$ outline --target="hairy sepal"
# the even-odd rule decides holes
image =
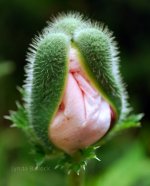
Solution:
[[[28,111],[29,121],[35,132],[37,136],[42,143],[45,148],[50,150],[51,146],[50,141],[48,138],[48,126],[51,122],[58,108],[62,98],[65,88],[66,81],[67,77],[68,65],[68,52],[69,48],[68,43],[68,38],[65,34],[57,33],[53,33],[48,35],[42,40],[37,49],[33,66],[33,72],[31,92],[31,101],[29,105]]]
[[[81,64],[85,72],[91,81],[91,82],[96,88],[103,97],[108,101],[112,108],[112,109],[115,113],[116,119],[122,118],[123,111],[128,109],[124,108],[126,103],[126,100],[122,100],[126,98],[126,92],[124,89],[123,84],[120,77],[118,67],[118,59],[116,49],[112,40],[106,33],[99,30],[95,28],[87,28],[76,33],[74,38],[76,47],[77,47],[78,51],[80,51],[79,56],[80,54]]]

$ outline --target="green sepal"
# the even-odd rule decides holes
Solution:
[[[125,115],[125,112],[128,112],[127,105],[126,96],[126,92],[122,83],[120,75],[118,71],[118,61],[116,47],[114,42],[111,37],[110,38],[108,34],[103,31],[95,28],[85,28],[87,29],[80,30],[76,33],[74,39],[76,48],[77,48],[79,52],[80,62],[83,69],[87,75],[87,76],[95,88],[99,91],[100,95],[102,95],[104,99],[108,101],[112,108],[115,113],[116,119],[123,119],[122,115]]]
[[[48,128],[54,116],[57,111],[63,95],[65,88],[66,81],[67,77],[68,65],[68,51],[69,47],[68,38],[65,34],[57,33],[51,33],[44,38],[40,43],[37,48],[33,65],[32,82],[30,101],[28,109],[29,121],[42,145],[49,151],[53,150],[52,149],[52,145],[50,142],[48,135]]]

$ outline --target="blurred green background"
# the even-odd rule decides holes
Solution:
[[[149,112],[150,96],[150,5],[150,0],[72,0],[0,0],[0,186],[63,186],[66,182],[63,171],[53,169],[55,162],[50,162],[48,167],[43,165],[40,170],[35,170],[34,162],[30,150],[27,139],[21,131],[15,128],[10,128],[10,123],[2,117],[8,114],[8,110],[16,110],[15,100],[21,99],[16,87],[23,85],[24,73],[24,68],[27,49],[34,35],[46,26],[46,22],[51,16],[55,16],[59,12],[78,11],[95,20],[103,22],[108,25],[109,29],[113,30],[119,44],[121,61],[121,71],[125,80],[130,97],[130,101],[131,105],[134,109],[135,113],[144,112],[145,116],[142,121],[142,127],[137,129],[131,129],[116,137],[98,150],[97,153],[102,162],[93,161],[89,162],[86,179],[86,185],[91,186],[150,186],[150,116]]]

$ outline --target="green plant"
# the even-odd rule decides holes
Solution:
[[[37,166],[40,166],[46,159],[57,158],[59,159],[57,167],[65,168],[70,175],[70,181],[71,185],[81,185],[83,181],[82,177],[88,160],[96,157],[95,150],[102,144],[122,130],[131,127],[139,126],[142,114],[136,115],[129,114],[131,110],[127,101],[127,93],[119,72],[119,66],[118,49],[111,32],[107,28],[97,23],[93,23],[88,20],[84,20],[83,17],[77,14],[68,14],[66,15],[61,15],[47,26],[40,35],[35,38],[28,54],[28,64],[26,68],[26,78],[25,85],[20,89],[24,102],[23,106],[17,102],[18,112],[11,111],[7,118],[14,122],[12,126],[20,128],[28,135],[35,151],[35,158],[38,159]],[[108,123],[106,128],[105,123],[99,127],[99,122],[91,122],[93,127],[89,127],[88,123],[83,128],[72,125],[68,125],[68,120],[65,124],[71,131],[69,135],[67,127],[60,127],[63,122],[56,124],[55,119],[60,111],[64,110],[64,103],[61,103],[73,90],[67,91],[69,87],[69,82],[74,82],[69,79],[69,73],[78,73],[79,76],[76,79],[83,93],[87,93],[78,78],[82,75],[86,82],[94,92],[93,94],[102,99],[101,104],[104,103],[105,107],[102,109],[97,108],[94,112],[103,112]],[[64,138],[65,134],[68,137],[66,142]],[[100,131],[97,135],[95,127]],[[74,63],[72,68],[71,61]],[[94,108],[94,104],[93,105],[89,108]],[[94,114],[91,115],[90,121]],[[76,99],[76,103],[80,101]],[[85,137],[81,136],[85,133]],[[95,99],[93,95],[92,100]],[[81,110],[79,106],[77,109]],[[74,88],[75,84],[71,87]],[[98,137],[95,139],[96,134]],[[110,123],[112,127],[110,128]]]

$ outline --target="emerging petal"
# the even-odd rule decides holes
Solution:
[[[105,135],[109,128],[111,123],[111,110],[109,104],[105,101],[103,99],[90,83],[81,68],[75,49],[71,49],[70,51],[68,79],[66,88],[61,104],[57,113],[49,127],[49,136],[53,143],[59,148],[70,154],[74,153],[78,150],[86,147],[98,141],[101,137]]]

